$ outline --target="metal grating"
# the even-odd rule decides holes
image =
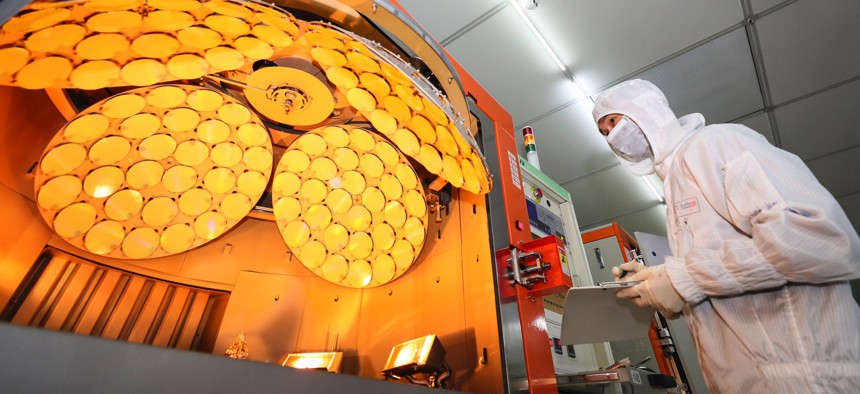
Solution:
[[[221,314],[216,310],[225,308],[228,295],[224,293],[182,286],[102,266],[89,261],[49,249],[43,252],[30,275],[22,282],[11,303],[3,312],[3,320],[18,324],[84,335],[186,350],[210,350],[202,339],[208,326],[218,327]]]

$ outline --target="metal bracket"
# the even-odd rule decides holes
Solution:
[[[518,284],[530,289],[538,282],[548,282],[544,272],[550,269],[551,265],[540,260],[542,256],[537,252],[523,252],[518,248],[512,245],[511,249],[511,256],[507,261],[509,271],[505,275],[507,279],[512,279],[514,284]],[[532,265],[526,265],[532,261],[536,263]]]

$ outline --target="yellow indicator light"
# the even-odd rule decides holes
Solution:
[[[77,247],[93,253],[122,258],[154,258],[186,251],[221,235],[245,217],[265,190],[272,167],[271,141],[260,120],[236,100],[214,91],[188,85],[160,85],[156,87],[132,90],[102,101],[83,111],[58,132],[48,145],[36,173],[35,188],[40,212],[56,233]],[[302,210],[299,205],[292,208],[297,219]],[[325,225],[325,219],[319,219],[317,226]],[[295,188],[303,184],[296,179]]]
[[[380,135],[345,126],[314,129],[294,140],[287,149],[278,165],[273,183],[273,194],[275,217],[284,240],[294,255],[305,267],[326,280],[348,287],[378,286],[394,280],[408,270],[422,248],[426,233],[427,211],[422,188],[406,158]],[[406,189],[396,174],[399,170],[412,186]]]

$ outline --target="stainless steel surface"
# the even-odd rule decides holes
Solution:
[[[589,371],[574,374],[558,375],[557,382],[560,393],[581,393],[608,392],[619,387],[623,393],[658,393],[677,392],[677,388],[671,389],[653,388],[649,383],[648,376],[656,374],[647,370],[631,366],[624,366],[610,370]]]

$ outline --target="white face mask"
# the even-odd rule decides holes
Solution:
[[[640,127],[626,116],[624,116],[609,133],[606,138],[611,147],[618,153],[631,161],[637,162],[653,155],[650,145]]]

